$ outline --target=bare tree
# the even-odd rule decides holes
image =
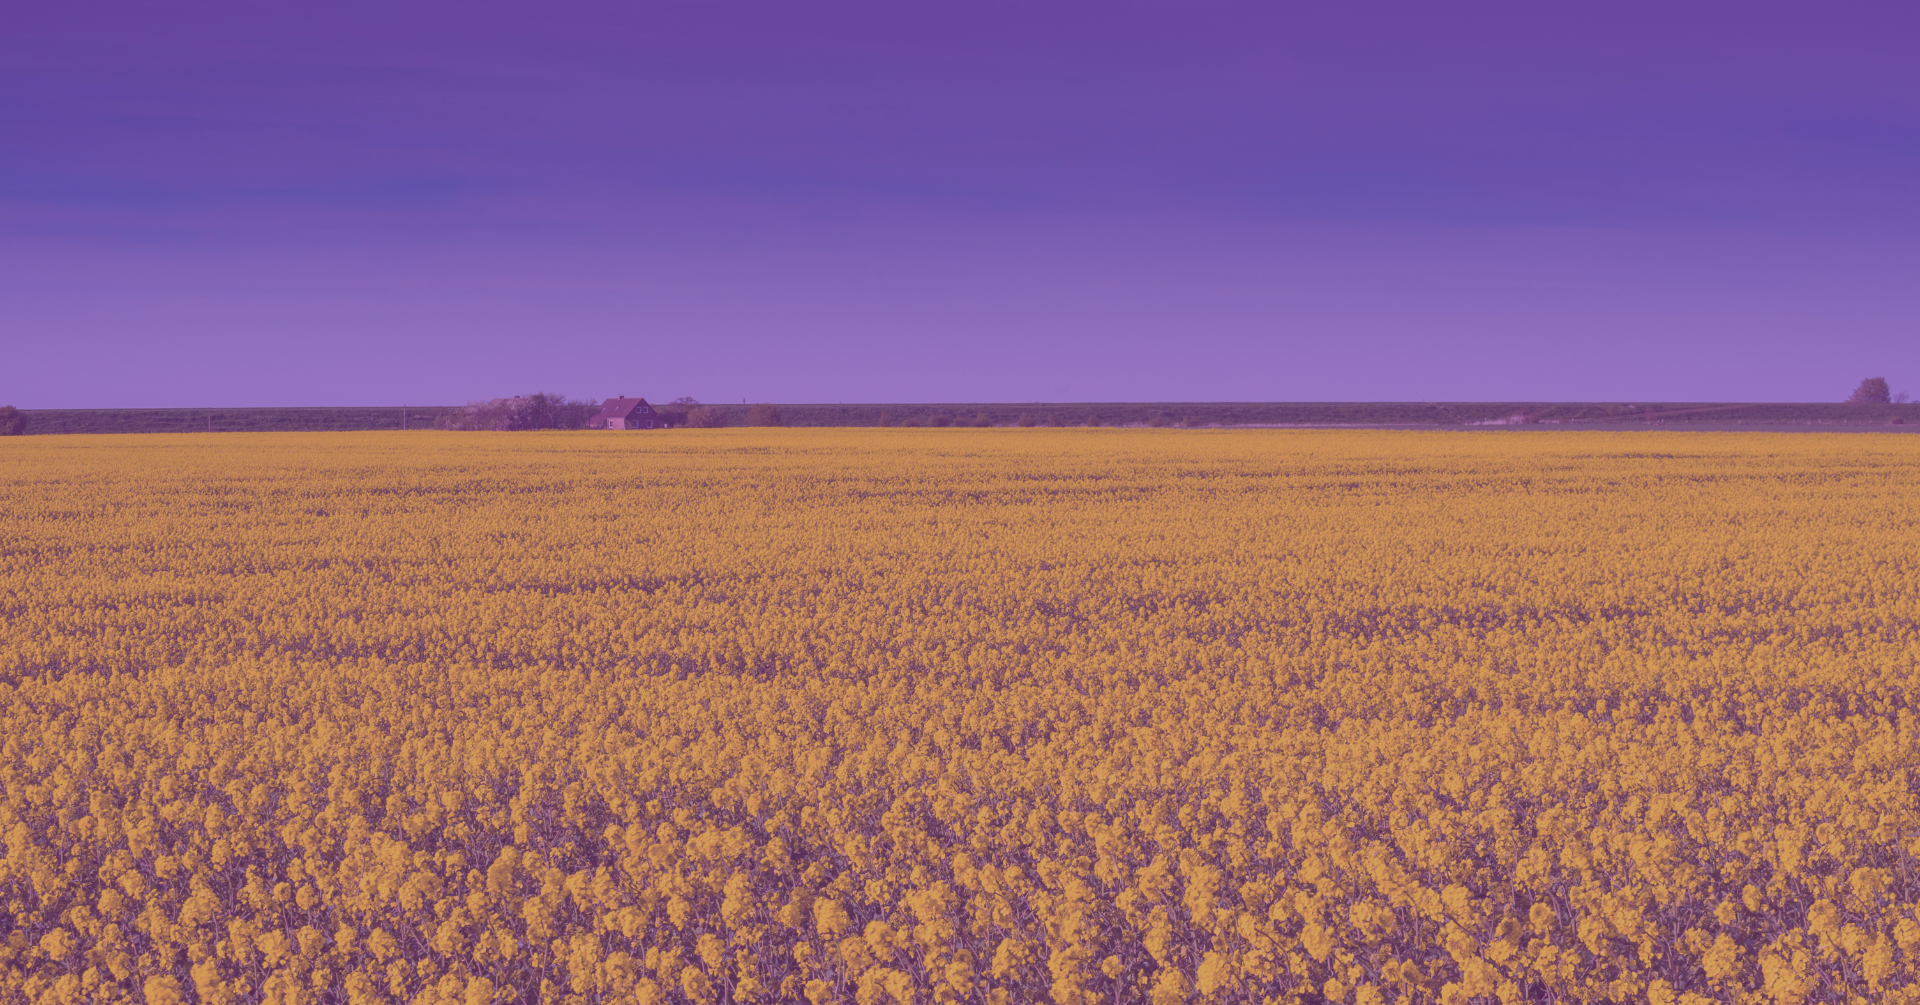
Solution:
[[[754,405],[750,408],[747,419],[747,425],[777,427],[786,425],[783,414],[777,405],[763,402]]]
[[[1862,380],[1845,402],[1852,404],[1887,404],[1892,402],[1889,386],[1884,377],[1871,377]]]

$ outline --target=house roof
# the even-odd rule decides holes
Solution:
[[[651,406],[642,398],[615,397],[606,400],[600,411],[591,418],[600,420],[613,419],[626,419],[631,417],[637,412],[641,414],[652,414]]]

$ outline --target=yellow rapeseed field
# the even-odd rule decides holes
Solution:
[[[1920,1001],[1920,437],[1852,435],[1033,430],[1003,429],[36,437],[0,440],[0,926],[0,1002],[828,1004],[1384,1003]]]

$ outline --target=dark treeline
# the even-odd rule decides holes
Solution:
[[[1920,404],[1892,402],[1830,403],[1535,403],[1520,402],[1248,403],[1048,403],[702,404],[685,399],[658,405],[671,425],[693,427],[776,425],[799,427],[1137,426],[1182,427],[1289,425],[1388,425],[1444,428],[1480,425],[1838,425],[1920,424]],[[82,433],[389,430],[435,428],[500,429],[574,429],[583,427],[599,403],[550,395],[532,395],[457,406],[294,408],[16,410],[20,427],[28,434]]]
[[[550,429],[585,429],[588,420],[600,407],[598,402],[542,392],[530,395],[470,402],[466,405],[446,410],[436,418],[434,428],[476,431],[516,431]]]

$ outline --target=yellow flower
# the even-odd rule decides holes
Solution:
[[[1113,430],[683,430],[650,440],[557,432],[11,438],[0,447],[9,488],[0,515],[1,884],[14,887],[0,968],[39,997],[91,996],[171,968],[198,1000],[301,1000],[335,987],[353,1005],[571,994],[625,1000],[902,1001],[1191,1000],[1301,984],[1364,1005],[1389,997],[1512,1000],[1524,980],[1550,995],[1697,1004],[1762,981],[1782,1001],[1832,985],[1876,1001],[1895,995],[1920,929],[1903,875],[1920,855],[1901,779],[1911,766],[1913,499],[1920,498],[1920,439],[1589,433],[1519,438],[1436,432],[1244,430],[1147,439]]]
[[[143,994],[146,1005],[180,1005],[185,1001],[179,981],[175,977],[162,975],[147,978],[143,985]]]
[[[816,929],[822,937],[829,938],[836,937],[848,929],[851,923],[851,919],[843,907],[836,900],[824,898],[814,902],[814,916]]]
[[[1150,1005],[1184,1005],[1187,999],[1190,986],[1184,974],[1176,968],[1163,968],[1153,984],[1149,997]]]
[[[703,971],[694,967],[687,967],[681,971],[681,986],[688,999],[701,1005],[708,1005],[714,1000],[715,992],[713,982]]]

